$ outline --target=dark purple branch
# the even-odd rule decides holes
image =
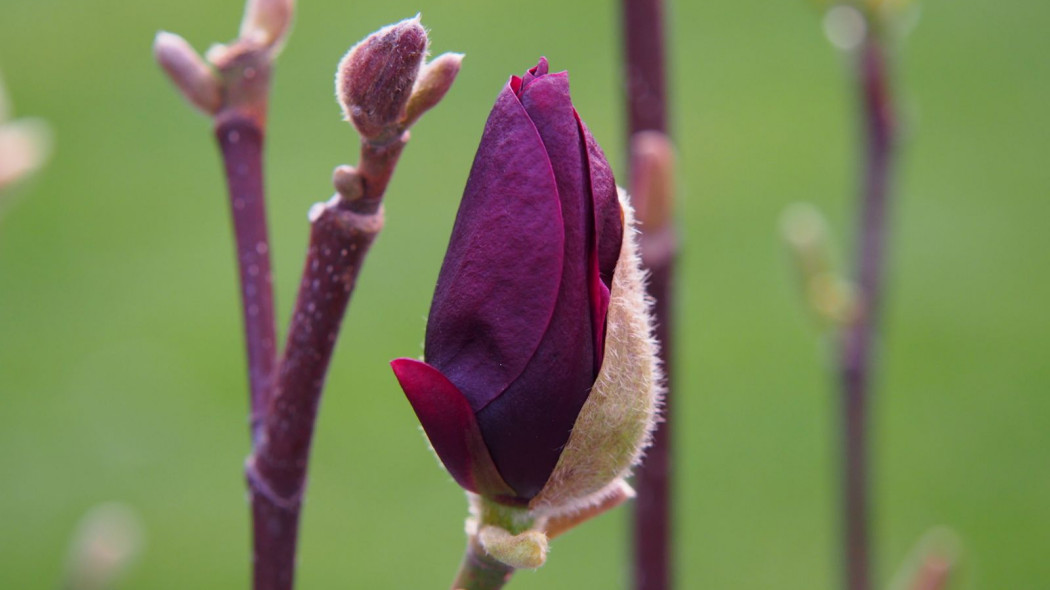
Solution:
[[[360,198],[352,200],[348,203],[352,210],[359,213],[368,213],[377,211],[402,151],[407,142],[408,135],[406,131],[401,138],[386,144],[373,144],[366,141],[362,141],[359,167],[357,172],[361,180],[363,193]]]
[[[254,439],[257,435],[265,413],[270,383],[276,363],[275,323],[270,256],[264,196],[262,155],[264,135],[255,119],[234,115],[218,119],[215,131],[224,161],[236,246],[236,258],[239,271],[243,320],[247,353],[251,408],[251,431]]]
[[[843,446],[843,508],[845,543],[845,576],[848,590],[869,590],[872,586],[870,575],[869,491],[868,408],[873,350],[883,286],[888,188],[894,143],[894,124],[884,49],[878,36],[870,36],[859,51],[858,80],[864,128],[865,161],[856,249],[857,263],[856,270],[860,309],[856,319],[842,330],[840,372],[842,392]]]
[[[671,406],[672,367],[671,362],[671,291],[674,273],[674,235],[667,218],[658,223],[647,223],[645,211],[670,211],[669,192],[666,203],[647,203],[648,191],[639,188],[632,177],[633,195],[643,230],[641,245],[643,263],[651,274],[648,292],[654,301],[654,314],[662,364],[666,376],[668,389],[664,397],[663,420],[654,434],[653,443],[635,477],[635,486],[638,492],[634,513],[633,539],[634,587],[638,590],[665,590],[672,587],[672,553]],[[644,131],[668,132],[663,0],[623,0],[622,19],[625,43],[626,91],[629,131],[631,138]]]
[[[666,133],[668,129],[665,66],[664,10],[662,0],[623,0],[622,22],[625,38],[626,88],[630,135],[640,131],[653,130]]]
[[[362,142],[360,170],[342,166],[335,179],[339,197],[322,206],[312,221],[310,243],[285,349],[278,370],[262,430],[246,469],[252,501],[254,530],[254,590],[290,590],[293,584],[299,519],[316,416],[335,342],[359,272],[371,245],[382,226],[381,201],[407,139],[406,136],[385,145]]]
[[[490,557],[480,545],[475,536],[471,535],[460,568],[451,586],[451,590],[499,590],[509,581],[515,569]]]
[[[252,500],[254,525],[254,590],[291,590],[293,582],[298,525],[315,419],[329,364],[344,313],[366,254],[382,225],[381,213],[362,215],[347,210],[345,201],[336,198],[322,208],[312,222],[310,242],[290,330],[261,435],[246,468]]]

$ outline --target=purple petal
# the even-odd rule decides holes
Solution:
[[[594,344],[594,358],[595,374],[599,373],[604,357],[604,345],[606,326],[606,319],[611,296],[610,288],[600,278],[597,250],[592,249],[590,254],[589,283],[589,291],[591,307]]]
[[[537,76],[521,86],[521,101],[541,136],[556,177],[565,231],[563,268],[556,307],[546,334],[524,372],[503,394],[477,413],[479,425],[494,460],[507,482],[523,497],[532,497],[542,489],[555,465],[597,374],[589,266],[589,256],[593,240],[591,229],[593,222],[583,141],[569,95],[568,76],[564,73]],[[535,72],[543,71],[545,63],[541,61]]]
[[[597,247],[599,269],[602,280],[607,287],[611,288],[613,274],[619,257],[623,235],[623,213],[618,197],[614,176],[602,150],[577,114],[577,120],[586,144],[591,192],[593,199],[594,224]]]
[[[459,388],[476,412],[501,394],[519,376],[536,351],[553,315],[563,270],[564,242],[563,226],[555,178],[539,135],[509,85],[500,95],[486,125],[451,236],[450,243],[439,277],[427,327],[426,360]]]
[[[453,478],[465,489],[491,497],[513,498],[514,493],[501,477],[485,445],[473,412],[464,397],[448,379],[438,371],[425,363],[413,359],[401,358],[390,362],[395,374],[426,433],[433,448]]]
[[[522,79],[521,87],[524,88],[531,84],[535,79],[548,74],[549,66],[547,59],[545,57],[541,57],[537,65],[526,72]],[[515,93],[520,95],[519,89],[515,89]]]

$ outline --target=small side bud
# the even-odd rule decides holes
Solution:
[[[427,51],[428,41],[426,32],[417,16],[380,29],[350,49],[339,64],[336,79],[336,96],[344,111],[346,120],[350,121],[365,139],[380,142],[398,136],[398,124],[404,117],[407,104]]]
[[[339,165],[333,172],[333,184],[336,190],[345,201],[354,201],[363,197],[364,193],[363,181],[359,173],[354,167],[347,165]]]
[[[502,528],[491,525],[483,525],[478,532],[478,539],[487,553],[501,562],[516,569],[534,569],[542,566],[545,562],[548,549],[548,538],[544,533],[536,530],[528,530],[516,535],[510,533]]]
[[[294,0],[248,0],[240,30],[240,38],[245,39],[250,39],[261,45],[274,47],[282,43],[289,30],[294,10]]]
[[[154,43],[154,54],[157,61],[167,73],[174,84],[191,104],[206,114],[211,115],[217,113],[222,103],[221,83],[212,69],[189,44],[186,40],[176,34],[162,31],[157,34]]]
[[[446,53],[439,56],[424,66],[420,73],[406,107],[404,119],[401,124],[402,128],[407,128],[414,124],[424,113],[438,104],[449,90],[460,70],[464,55],[459,53]]]
[[[32,119],[23,119],[0,125],[0,190],[12,185],[28,176],[40,168],[47,159],[50,149],[50,132],[48,127],[43,121]]]

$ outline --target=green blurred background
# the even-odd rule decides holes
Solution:
[[[182,34],[199,49],[234,37],[241,1],[0,0],[0,66],[18,114],[45,117],[55,129],[55,154],[44,172],[22,188],[0,224],[0,588],[55,588],[72,531],[83,513],[101,501],[121,500],[141,514],[147,537],[145,551],[120,588],[246,588],[249,568],[248,512],[240,468],[248,450],[244,362],[227,205],[209,122],[185,105],[151,60],[151,38],[161,27]],[[896,74],[907,131],[893,216],[891,276],[874,416],[876,575],[883,588],[925,530],[949,524],[963,539],[964,565],[955,588],[1050,589],[1050,275],[1050,165],[1049,3],[927,0],[920,24],[902,48]],[[839,246],[850,244],[856,158],[852,95],[844,58],[825,41],[818,13],[802,0],[671,1],[669,21],[682,240],[677,361],[677,525],[680,588],[836,588],[838,581],[836,406],[827,372],[828,351],[804,314],[777,232],[778,215],[789,202],[813,200],[830,216]],[[401,0],[346,2],[303,0],[275,78],[268,149],[268,200],[282,330],[292,302],[305,245],[308,206],[329,196],[332,167],[356,160],[356,135],[341,119],[331,91],[335,63],[352,43],[380,26],[422,11],[436,51],[465,51],[464,70],[447,99],[418,125],[388,194],[387,226],[368,259],[337,350],[317,431],[300,553],[300,588],[444,588],[462,554],[464,498],[434,460],[386,363],[393,357],[419,354],[430,296],[483,121],[502,83],[547,55],[554,69],[570,69],[575,104],[623,176],[624,133],[617,5],[605,2]],[[517,574],[513,588],[621,588],[626,584],[626,511],[621,509],[558,540],[544,569]]]

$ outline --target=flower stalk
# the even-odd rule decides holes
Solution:
[[[633,569],[635,590],[666,590],[673,585],[673,557],[671,451],[673,370],[673,291],[677,245],[672,220],[673,203],[672,162],[669,138],[663,0],[622,0],[622,16],[625,44],[625,80],[629,136],[631,140],[631,192],[641,227],[640,246],[643,265],[650,277],[646,293],[652,298],[655,328],[665,380],[661,422],[657,427],[644,461],[636,473],[634,482],[637,490],[633,523]]]

